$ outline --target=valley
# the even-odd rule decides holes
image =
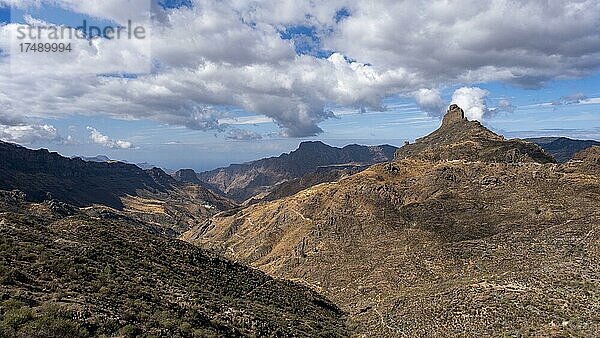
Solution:
[[[170,175],[157,168],[144,170],[132,164],[64,158],[57,154],[0,142],[0,229],[2,236],[0,334],[30,336],[54,328],[66,336],[155,334],[161,336],[382,336],[397,337],[526,335],[531,336],[595,336],[600,330],[598,311],[599,250],[600,148],[592,145],[557,163],[552,153],[527,140],[507,140],[474,121],[468,121],[459,106],[451,106],[438,130],[403,147],[330,147],[321,143],[302,143],[296,152],[204,174],[185,169]],[[561,154],[584,144],[570,140],[564,148],[551,148]],[[227,193],[240,186],[237,203]],[[218,190],[212,177],[223,177]]]

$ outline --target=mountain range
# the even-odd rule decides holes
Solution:
[[[598,284],[600,276],[600,210],[599,147],[589,148],[565,164],[556,164],[552,156],[533,143],[517,140],[505,140],[476,122],[466,120],[461,109],[453,105],[445,116],[442,126],[432,134],[398,150],[394,162],[375,165],[366,170],[335,182],[318,185],[281,199],[252,205],[244,209],[217,215],[204,224],[185,233],[183,239],[259,269],[275,277],[289,279],[313,288],[330,299],[349,315],[351,328],[356,336],[408,336],[412,337],[451,336],[597,336],[600,332],[596,309],[600,295]]]
[[[561,163],[567,162],[569,160],[577,153],[593,146],[600,146],[600,142],[592,140],[575,140],[564,137],[544,137],[540,138],[532,138],[524,139],[537,144],[549,153],[553,155],[556,160]]]
[[[461,108],[451,105],[438,130],[403,147],[350,145],[340,149],[320,142],[304,142],[292,153],[201,173],[186,168],[169,175],[157,167],[145,170],[135,165],[101,158],[65,158],[56,153],[0,142],[0,337],[173,336],[323,337],[540,336],[600,336],[598,313],[600,269],[600,148],[594,142],[555,138],[507,140],[474,121],[468,121]]]
[[[13,144],[0,142],[0,156],[3,160],[0,164],[0,190],[18,190],[24,193],[28,201],[39,202],[53,199],[79,207],[107,207],[113,209],[113,213],[124,212],[164,228],[165,232],[174,236],[194,225],[203,222],[209,217],[217,212],[229,209],[236,205],[232,201],[198,185],[178,182],[159,168],[144,170],[134,165],[116,161],[107,162],[85,161],[79,158],[66,158],[56,153],[52,153],[46,150],[32,150]]]
[[[239,202],[242,202],[261,193],[267,193],[278,184],[303,177],[305,175],[317,172],[324,172],[330,170],[364,168],[379,162],[384,162],[392,159],[397,148],[389,145],[371,146],[350,145],[340,148],[327,145],[319,141],[302,142],[297,150],[277,157],[268,158],[241,164],[235,164],[228,167],[213,170],[197,174],[198,180],[219,191]],[[193,179],[193,175],[187,175]]]
[[[199,173],[189,169],[182,169],[171,175],[177,180],[202,185],[235,200],[239,203],[246,201],[250,204],[265,200],[272,200],[291,195],[314,185],[338,180],[344,176],[354,174],[363,170],[374,164],[393,160],[397,147],[386,145],[372,147],[351,145],[341,148],[333,147],[318,141],[301,143],[298,149],[288,154],[283,154],[279,157],[267,158],[243,164],[235,164],[228,167]],[[575,140],[563,137],[535,138],[508,141],[497,135],[491,138],[489,133],[481,139],[496,143],[500,148],[508,144],[520,144],[520,146],[509,148],[521,152],[526,158],[529,150],[537,151],[528,143],[536,143],[546,152],[535,155],[544,157],[547,162],[557,161],[563,163],[571,159],[577,152],[595,145],[600,145],[599,141],[589,141]],[[434,132],[428,142],[417,142],[421,144],[436,144],[449,146],[462,138],[460,134],[447,133],[453,136],[443,141]],[[500,154],[485,154],[474,152],[471,156],[475,158],[481,156],[517,156],[511,154],[503,153],[501,149],[495,149]],[[398,156],[409,156],[414,149],[414,144],[403,148]],[[436,154],[439,149],[429,149],[429,154]],[[467,154],[452,154],[457,158],[462,158]],[[489,143],[484,149],[490,150],[492,147]],[[524,159],[518,158],[514,161],[521,161]]]

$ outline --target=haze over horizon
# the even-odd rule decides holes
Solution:
[[[401,2],[391,1],[265,1],[135,0],[124,6],[116,1],[92,1],[0,0],[0,139],[34,148],[47,148],[67,156],[92,156],[103,154],[115,159],[150,163],[167,168],[191,168],[200,171],[289,152],[305,140],[320,140],[333,146],[390,144],[398,146],[429,133],[439,126],[441,114],[450,103],[459,103],[470,119],[480,120],[489,128],[508,137],[564,136],[573,138],[600,140],[600,3],[591,0],[541,4],[524,1],[426,1]],[[100,26],[123,24],[134,17],[152,13],[149,55],[144,49],[148,46],[105,39],[78,42],[71,54],[48,53],[41,65],[11,49],[9,34],[20,25],[77,27],[84,21]],[[143,64],[150,59],[149,71],[133,71],[132,66]]]

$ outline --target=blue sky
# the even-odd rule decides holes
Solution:
[[[147,162],[166,168],[192,168],[200,171],[292,151],[303,140],[319,140],[338,146],[354,143],[371,145],[384,143],[396,145],[425,135],[438,127],[443,108],[452,102],[465,102],[468,115],[479,118],[491,129],[508,137],[562,136],[600,140],[600,73],[594,57],[600,56],[599,32],[596,24],[584,34],[581,28],[598,18],[582,8],[581,26],[569,31],[546,32],[549,41],[542,43],[530,36],[519,41],[501,40],[502,32],[486,38],[455,34],[464,27],[458,23],[440,30],[435,36],[448,34],[445,41],[451,40],[462,48],[444,54],[417,33],[397,34],[385,21],[397,11],[400,26],[406,9],[390,8],[389,13],[377,12],[373,7],[340,3],[330,8],[298,4],[284,8],[274,2],[229,8],[196,0],[159,1],[152,56],[156,67],[151,73],[141,73],[129,79],[115,79],[63,70],[14,73],[0,88],[8,107],[19,107],[0,116],[0,138],[35,148],[48,148],[67,156],[105,154],[112,158],[137,162]],[[99,13],[84,7],[73,7],[66,1],[36,8],[24,5],[12,11],[12,23],[27,24],[29,16],[49,23],[77,27],[83,20],[99,26],[116,25],[122,18],[109,9]],[[504,26],[495,19],[497,7],[484,7],[497,30]],[[588,49],[566,48],[579,39],[590,42]],[[0,8],[0,22],[9,20],[5,6]],[[98,69],[102,59],[95,58],[97,63],[88,62],[92,73]],[[49,94],[26,86],[28,81],[48,90]],[[479,60],[476,56],[488,53],[487,43],[494,46],[486,59]],[[356,30],[368,22],[375,32]],[[425,97],[415,94],[423,88],[432,89]],[[20,65],[15,59],[4,57],[5,64]],[[424,26],[436,20],[445,21],[432,14]],[[535,22],[528,22],[530,32],[538,30]],[[189,35],[175,28],[179,25],[190,30]],[[157,48],[164,43],[170,50]],[[479,32],[490,28],[483,24]],[[405,45],[398,49],[398,40]]]

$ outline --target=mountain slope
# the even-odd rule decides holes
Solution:
[[[342,169],[335,169],[319,170],[316,172],[307,174],[299,178],[281,183],[275,186],[267,193],[260,197],[260,195],[249,200],[249,204],[267,201],[271,201],[294,195],[295,194],[301,191],[320,184],[338,181],[342,178],[358,173],[366,169],[367,168],[359,166],[355,167]]]
[[[558,162],[563,163],[569,161],[576,153],[593,146],[600,146],[600,142],[591,140],[575,140],[563,137],[544,137],[540,138],[531,138],[526,140],[537,144],[549,153],[553,155]]]
[[[124,337],[145,336],[168,337],[283,336],[290,337],[347,336],[343,315],[334,305],[314,292],[289,282],[273,279],[258,271],[223,259],[181,241],[148,233],[138,227],[138,222],[125,219],[107,221],[89,216],[66,204],[54,203],[32,204],[21,200],[18,194],[0,191],[0,337],[58,337],[117,336]]]
[[[29,201],[39,202],[50,199],[54,199],[80,207],[89,207],[95,205],[101,205],[138,215],[148,221],[151,220],[163,224],[167,230],[177,234],[206,219],[217,212],[235,207],[231,201],[197,185],[180,183],[158,168],[143,170],[134,165],[120,162],[87,162],[79,158],[70,159],[44,150],[32,150],[13,144],[0,142],[0,190],[18,190],[24,192]]]
[[[298,149],[288,154],[282,154],[281,156],[259,160],[243,164],[239,164],[198,174],[200,180],[225,193],[229,196],[241,202],[251,197],[269,190],[278,183],[302,177],[307,174],[315,172],[320,169],[324,170],[328,167],[333,170],[337,165],[362,166],[391,160],[397,148],[387,145],[370,147],[355,145],[350,145],[343,148],[332,147],[320,142],[302,142]]]
[[[558,165],[536,145],[520,141],[506,141],[479,125],[464,120],[453,106],[440,129],[417,143],[399,149],[395,163],[376,165],[367,170],[334,183],[319,185],[280,200],[251,206],[232,215],[218,215],[205,224],[184,234],[184,239],[254,266],[272,275],[299,281],[323,293],[351,315],[359,335],[428,337],[433,336],[552,336],[556,335],[597,336],[600,332],[600,323],[596,314],[600,304],[600,197],[599,165],[593,154],[584,156],[582,161]]]
[[[413,144],[405,145],[396,152],[396,159],[402,159],[410,157],[433,161],[448,160],[459,160],[512,163],[523,162],[554,163],[554,159],[541,148],[533,143],[520,140],[507,140],[484,127],[477,121],[467,121],[464,116],[464,112],[456,105],[452,105],[444,118],[441,127],[429,135],[418,140]]]

